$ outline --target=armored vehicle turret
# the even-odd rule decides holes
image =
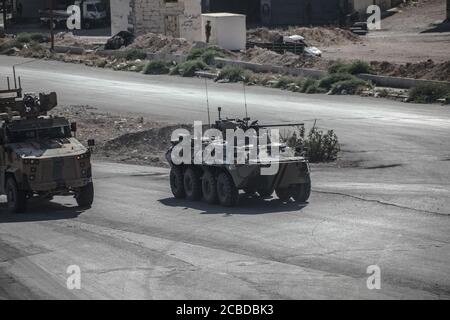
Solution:
[[[286,201],[306,202],[309,198],[311,190],[310,168],[302,147],[291,148],[281,141],[277,128],[296,127],[304,124],[282,124],[260,125],[257,121],[253,121],[249,118],[239,119],[221,119],[219,107],[219,118],[213,125],[203,128],[201,134],[197,132],[181,134],[175,134],[172,138],[172,146],[167,153],[166,157],[171,167],[170,176],[170,184],[173,195],[177,198],[186,198],[193,201],[203,200],[210,204],[220,204],[224,206],[234,206],[238,204],[240,189],[249,194],[258,195],[263,198],[269,197],[275,192],[279,199]],[[203,135],[203,129],[207,130]]]
[[[79,206],[88,207],[92,205],[94,194],[90,159],[91,155],[90,148],[86,148],[75,138],[76,124],[70,123],[66,118],[50,116],[48,112],[57,106],[57,96],[54,92],[47,94],[23,94],[19,78],[19,88],[10,89],[8,79],[8,90],[0,90],[0,194],[7,195],[8,209],[12,212],[21,212],[26,210],[28,200],[34,197],[51,199],[56,195],[73,195]],[[89,143],[93,146],[93,140]]]

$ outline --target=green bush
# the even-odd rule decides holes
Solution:
[[[195,76],[195,72],[198,71],[207,69],[208,67],[203,61],[199,60],[191,60],[177,65],[176,67],[171,70],[170,74],[175,75],[175,74],[180,75],[184,77],[191,77]]]
[[[23,43],[21,43],[16,40],[8,40],[10,41],[6,41],[1,44],[0,45],[0,54],[10,54],[11,49],[15,48],[22,49],[23,47]]]
[[[355,75],[358,74],[372,74],[373,72],[370,65],[366,62],[364,61],[358,60],[356,61],[355,61],[348,66],[348,73]]]
[[[409,100],[414,102],[421,103],[431,103],[435,102],[439,99],[445,98],[450,95],[450,86],[443,84],[438,84],[430,83],[428,84],[420,84],[410,90],[409,95]]]
[[[360,79],[354,79],[350,80],[346,80],[338,82],[334,84],[333,85],[331,89],[331,94],[347,94],[351,95],[360,93],[363,90],[371,87],[370,83]]]
[[[305,93],[311,94],[316,93],[324,93],[327,91],[324,89],[319,87],[319,82],[316,80],[309,78],[303,82],[303,83],[301,87],[300,92]]]
[[[141,60],[143,60],[147,58],[147,54],[145,51],[138,49],[127,49],[129,50],[119,51],[113,54],[116,59],[123,59],[128,61],[140,59]]]
[[[277,82],[274,86],[276,88],[287,89],[289,85],[293,83],[297,83],[297,81],[295,78],[286,76],[283,76],[279,78]]]
[[[373,72],[370,65],[366,62],[364,61],[358,60],[351,63],[352,64],[347,64],[340,62],[335,63],[328,68],[328,72],[331,74],[342,73],[348,73],[353,75],[365,73],[366,74],[372,74]]]
[[[213,47],[209,47],[207,48],[196,48],[192,49],[187,58],[188,61],[196,60],[200,60],[209,65],[213,64],[214,60],[214,58],[219,57],[224,57],[223,52],[219,49],[221,48]]]
[[[347,69],[346,71],[347,65],[341,62],[335,62],[337,63],[333,63],[330,67],[329,65],[328,72],[330,74],[343,73],[347,73]]]
[[[333,73],[328,76],[321,79],[318,84],[320,88],[324,88],[325,89],[330,90],[331,88],[335,83],[347,80],[352,80],[356,79],[356,77],[350,74],[346,73]]]
[[[145,74],[150,74],[154,75],[159,74],[168,74],[170,71],[169,65],[165,61],[155,60],[156,61],[151,61],[146,64],[142,71]]]
[[[244,81],[246,80],[246,76],[248,76],[247,72],[243,68],[232,66],[225,66],[220,72],[217,78],[216,77],[216,81],[221,80],[227,80],[230,82],[237,82]]]
[[[29,43],[33,41],[40,43],[48,42],[48,36],[40,33],[20,33],[19,35],[18,33],[16,40],[21,43]]]
[[[337,136],[332,129],[326,133],[313,127],[306,138],[304,143],[306,151],[307,156],[310,162],[314,163],[321,162],[326,162],[335,161],[340,151],[340,146]]]

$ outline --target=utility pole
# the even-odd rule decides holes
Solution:
[[[54,24],[53,17],[54,19],[53,4],[53,0],[49,0],[49,13],[50,23],[49,21],[50,27],[50,31],[51,47],[51,51],[55,50],[54,49]]]

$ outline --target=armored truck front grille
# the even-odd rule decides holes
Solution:
[[[78,178],[78,170],[76,160],[74,157],[64,157],[56,158],[41,160],[40,165],[39,171],[36,178],[36,182],[46,183],[47,182],[60,182],[66,180],[72,180]]]

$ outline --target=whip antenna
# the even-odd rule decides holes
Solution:
[[[246,87],[245,82],[243,82],[244,97],[245,107],[245,111],[246,117],[248,120],[248,107],[247,102],[246,91]]]
[[[208,121],[209,128],[210,126],[211,128],[211,123],[210,110],[209,97],[208,88],[207,79],[205,79],[206,98],[207,104]]]

